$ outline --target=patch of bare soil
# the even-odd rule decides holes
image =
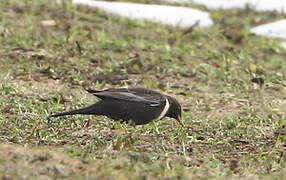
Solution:
[[[42,179],[56,179],[61,178],[70,177],[74,175],[79,174],[79,171],[83,171],[87,168],[83,161],[77,159],[73,159],[64,155],[60,153],[53,152],[45,149],[32,149],[21,147],[22,146],[0,144],[0,179],[2,172],[6,176],[1,178],[29,179],[33,178]]]
[[[27,76],[20,76],[16,79],[11,82],[17,84],[17,87],[18,85],[20,89],[26,93],[44,92],[52,91],[56,89],[58,90],[63,89],[63,85],[62,84],[59,80],[55,80],[45,76],[43,76],[40,74],[34,74],[30,76],[26,75]]]
[[[57,79],[53,79],[42,75],[37,73],[36,73],[32,75],[19,76],[15,79],[10,82],[12,84],[16,85],[17,88],[26,96],[40,96],[40,99],[46,101],[53,99],[57,96],[60,95],[63,101],[66,102],[70,102],[70,100],[66,97],[72,96],[80,98],[85,98],[87,94],[84,90],[84,88],[78,86],[70,87],[66,86],[61,80]],[[68,94],[66,96],[62,95],[64,94]]]
[[[243,99],[239,99],[232,101],[224,105],[219,105],[219,107],[213,110],[208,114],[208,118],[213,117],[218,118],[227,117],[231,117],[242,112],[242,108],[247,104],[248,104],[248,101]]]

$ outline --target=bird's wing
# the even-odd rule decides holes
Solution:
[[[123,88],[119,89],[109,89],[101,91],[87,89],[88,92],[96,96],[101,99],[108,99],[106,98],[114,99],[118,99],[127,101],[138,102],[147,104],[151,106],[159,106],[163,101],[164,103],[165,99],[160,93],[150,90],[141,88]]]

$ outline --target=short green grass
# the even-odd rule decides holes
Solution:
[[[200,28],[182,29],[149,22],[134,21],[107,14],[102,11],[80,6],[75,8],[69,1],[59,4],[54,1],[9,0],[0,3],[0,97],[0,178],[38,179],[38,177],[56,179],[66,178],[71,179],[93,178],[102,179],[262,179],[282,179],[286,176],[285,171],[286,124],[285,120],[286,98],[285,90],[286,60],[286,51],[280,47],[276,40],[251,35],[249,27],[284,17],[275,13],[259,13],[248,10],[211,11],[216,25],[210,28]],[[134,127],[127,124],[121,124],[104,117],[92,116],[77,116],[62,118],[46,118],[49,114],[88,105],[97,100],[85,92],[84,87],[96,89],[127,86],[139,85],[165,92],[177,98],[184,108],[183,116],[186,127],[182,128],[172,119],[157,120],[147,125]],[[263,78],[265,84],[254,84],[251,78]],[[56,24],[50,26],[44,25],[46,20],[50,20]],[[89,127],[83,127],[88,120],[93,121]]]

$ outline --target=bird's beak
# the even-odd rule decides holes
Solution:
[[[181,118],[179,115],[176,119],[179,124],[183,127],[186,126],[182,123]]]

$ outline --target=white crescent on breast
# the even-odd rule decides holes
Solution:
[[[170,104],[167,98],[165,98],[165,102],[166,100],[165,105],[163,111],[161,113],[158,118],[159,119],[163,118],[166,114],[169,109],[170,105]]]

